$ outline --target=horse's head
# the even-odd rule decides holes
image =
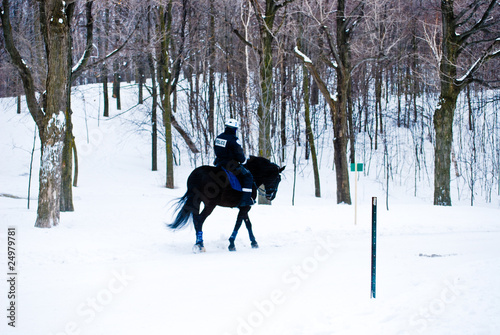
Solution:
[[[280,174],[285,168],[285,166],[280,168],[275,164],[274,164],[276,168],[276,172],[272,173],[267,179],[264,183],[265,188],[266,192],[266,196],[267,200],[272,201],[276,196],[279,184],[281,180],[281,176]]]
[[[271,162],[267,159],[261,157],[257,157],[251,156],[246,165],[254,177],[254,180],[257,186],[264,185],[265,187],[265,194],[266,198],[270,201],[274,200],[276,196],[281,177],[280,173],[285,169],[285,166],[281,167]]]

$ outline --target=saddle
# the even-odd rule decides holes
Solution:
[[[228,170],[222,167],[221,167],[222,169],[226,174],[228,178],[231,188],[237,191],[242,192],[242,189],[241,184],[237,177],[234,174]]]

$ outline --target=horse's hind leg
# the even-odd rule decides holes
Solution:
[[[195,228],[196,234],[196,242],[194,246],[193,247],[193,252],[197,253],[200,252],[204,252],[206,251],[204,246],[203,239],[203,234],[202,227],[205,220],[211,213],[215,207],[216,206],[209,205],[205,205],[205,207],[201,213],[197,215],[193,215],[193,220]]]

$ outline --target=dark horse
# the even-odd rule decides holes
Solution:
[[[193,252],[204,252],[203,236],[202,227],[205,220],[212,212],[216,206],[229,207],[238,207],[243,192],[234,190],[231,186],[226,174],[221,168],[212,166],[200,166],[193,171],[188,178],[187,183],[187,191],[184,195],[178,202],[178,213],[173,223],[167,226],[172,229],[177,229],[186,225],[192,215],[196,233],[196,243],[193,248]],[[280,174],[284,169],[264,158],[251,156],[244,166],[253,174],[254,182],[252,193],[252,198],[255,200],[257,194],[258,186],[264,185],[266,198],[271,201],[275,198],[281,178]],[[251,244],[252,248],[258,248],[258,245],[253,234],[250,219],[249,221],[248,213],[251,208],[249,205],[244,207],[239,207],[239,211],[233,233],[229,239],[230,243],[229,248],[230,251],[235,251],[234,241],[238,231],[243,221],[244,221],[250,236]],[[200,206],[203,201],[204,207],[200,214]]]

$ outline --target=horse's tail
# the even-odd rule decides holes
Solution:
[[[197,214],[199,209],[199,203],[196,203],[195,198],[195,194],[189,188],[182,198],[181,197],[177,203],[176,211],[178,212],[176,217],[173,223],[166,225],[171,229],[179,229],[185,226],[193,214]]]

